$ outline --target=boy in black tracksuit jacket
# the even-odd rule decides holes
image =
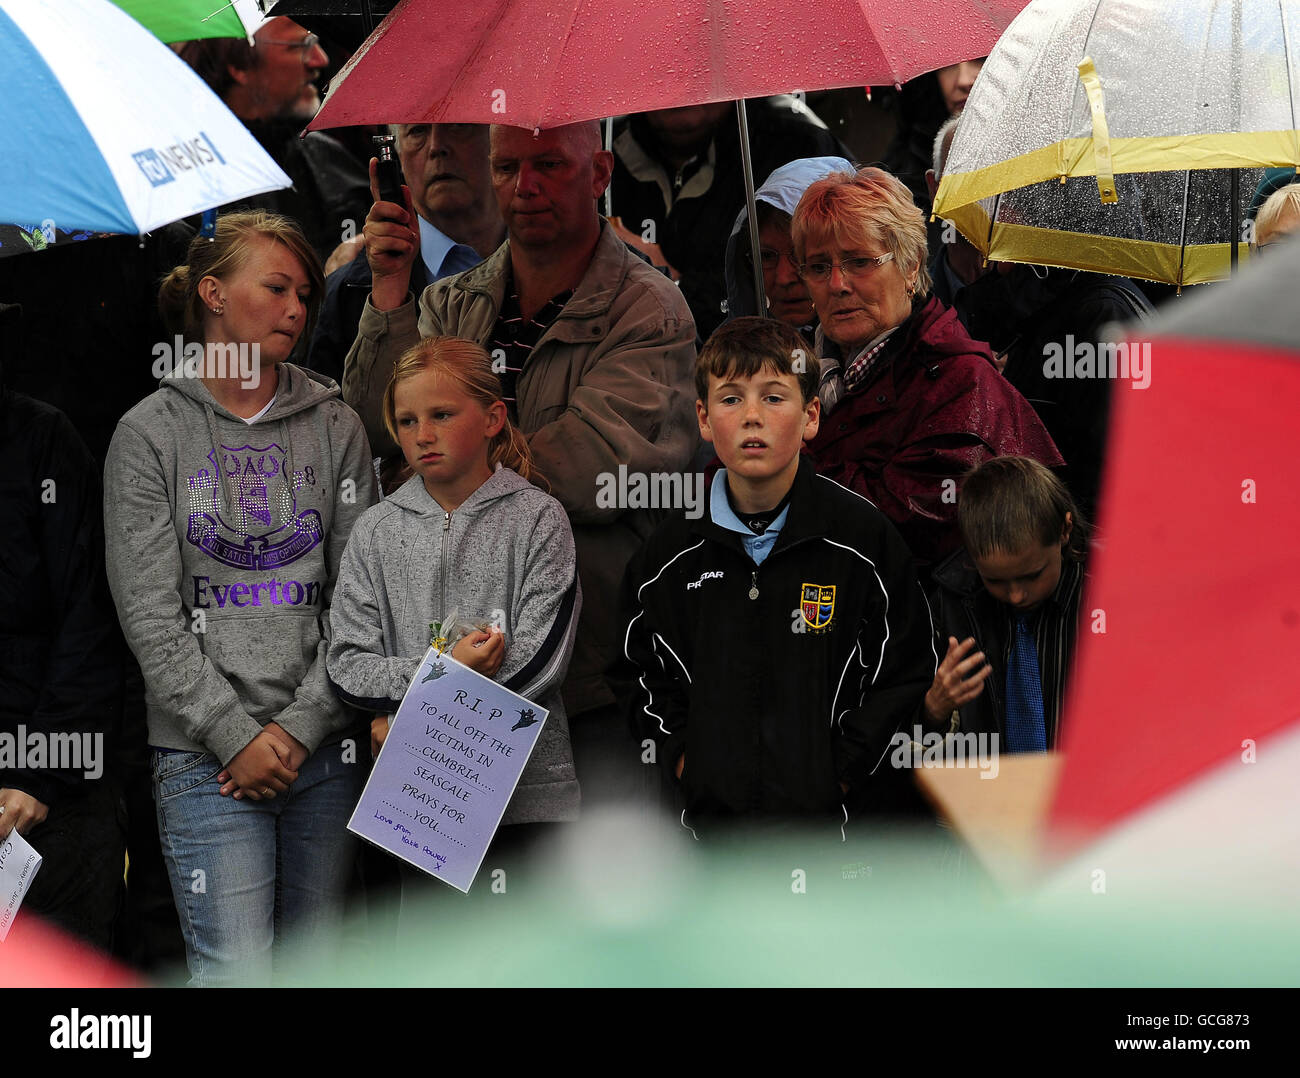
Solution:
[[[895,731],[908,728],[937,667],[929,611],[909,551],[891,524],[869,501],[816,474],[798,449],[817,432],[817,361],[794,364],[807,348],[795,332],[777,321],[742,317],[718,329],[701,353],[696,373],[701,430],[726,467],[713,478],[707,510],[699,520],[677,515],[656,530],[630,566],[625,581],[625,655],[635,669],[630,706],[637,729],[657,743],[657,759],[679,779],[686,800],[683,823],[698,833],[701,822],[821,819],[844,823],[852,814],[889,810],[906,800],[907,775],[892,772],[887,751]]]

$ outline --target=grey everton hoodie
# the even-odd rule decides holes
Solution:
[[[566,718],[559,692],[571,655],[581,602],[571,529],[562,505],[508,468],[500,468],[452,513],[445,513],[417,476],[361,517],[348,543],[331,612],[332,635],[327,668],[341,698],[376,714],[394,714],[429,645],[429,625],[456,611],[459,622],[498,621],[506,635],[506,654],[495,681],[548,709],[550,714],[501,822],[505,824],[573,820],[580,805]]]
[[[348,534],[376,494],[370,451],[362,425],[332,380],[288,363],[280,365],[276,396],[270,411],[251,426],[218,404],[201,381],[175,372],[120,421],[109,448],[105,476],[105,524],[109,583],[128,643],[140,663],[145,683],[150,744],[161,748],[211,752],[225,764],[273,720],[313,752],[356,720],[332,693],[326,670],[329,605]]]

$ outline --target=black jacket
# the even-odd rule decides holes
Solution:
[[[725,251],[730,231],[746,200],[737,117],[733,109],[723,119],[707,152],[676,174],[672,174],[643,113],[621,121],[614,140],[615,166],[611,182],[612,210],[632,233],[649,236],[659,244],[668,263],[681,273],[680,287],[690,307],[700,338],[705,340],[725,318],[722,308],[726,293],[724,274]],[[810,111],[793,109],[786,98],[752,100],[747,103],[754,181],[757,186],[779,166],[800,157],[850,156],[841,143]],[[713,155],[713,179],[706,186],[699,176],[709,152]]]
[[[121,719],[123,654],[104,574],[104,543],[98,466],[66,417],[55,408],[0,387],[0,518],[6,527],[0,559],[0,734],[12,751],[21,732],[31,747],[30,734],[103,734],[97,763],[107,771]],[[86,770],[4,766],[0,761],[0,786],[20,789],[50,806],[80,789]]]
[[[1109,418],[1110,380],[1100,378],[1074,379],[1045,377],[1044,364],[1048,344],[1099,343],[1108,325],[1144,319],[1153,311],[1143,292],[1128,278],[1067,270],[1016,266],[1008,273],[989,272],[953,293],[943,262],[945,251],[941,248],[931,266],[935,296],[954,309],[972,337],[988,343],[995,354],[1006,353],[1005,377],[1032,404],[1066,461],[1066,480],[1085,516],[1093,517],[1100,484]]]
[[[835,817],[887,808],[896,803],[903,777],[889,767],[887,750],[893,734],[910,723],[936,669],[929,613],[906,546],[890,523],[871,503],[815,473],[807,459],[800,462],[785,524],[769,556],[756,567],[736,534],[715,524],[707,514],[694,522],[677,515],[658,528],[629,567],[624,586],[625,655],[636,670],[629,710],[641,736],[657,742],[657,760],[672,771],[683,752],[687,758],[681,779],[690,825],[704,818]],[[803,615],[805,591],[814,586],[826,603]],[[851,787],[845,799],[840,781]]]
[[[356,338],[362,313],[372,285],[372,272],[364,249],[350,263],[337,269],[326,277],[324,298],[314,328],[305,365],[334,379],[339,385],[343,384],[344,361]],[[417,298],[433,280],[422,258],[417,257],[412,267],[410,286]]]
[[[949,635],[960,641],[972,636],[992,668],[980,695],[960,709],[959,730],[963,733],[997,733],[1005,746],[1005,689],[1011,632],[1010,611],[987,592],[967,552],[962,548],[949,557],[934,570],[935,588],[931,597],[939,657],[945,653]],[[1043,604],[1034,625],[1042,685],[1048,749],[1057,745],[1065,688],[1076,639],[1085,576],[1083,563],[1064,557],[1057,587]]]
[[[293,187],[262,193],[221,207],[222,212],[258,208],[286,215],[298,223],[323,264],[345,236],[360,234],[372,203],[367,169],[346,147],[325,132],[313,131],[300,138],[302,121],[275,119],[247,122],[246,126],[268,153],[292,180]]]

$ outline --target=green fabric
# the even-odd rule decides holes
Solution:
[[[235,9],[230,6],[222,6],[221,0],[113,0],[116,4],[166,43],[218,37],[246,37],[246,32]]]
[[[1090,863],[1054,889],[1031,885],[1003,891],[935,828],[825,847],[799,842],[744,843],[731,847],[696,845],[626,817],[568,825],[570,842],[545,848],[530,877],[511,870],[494,893],[493,855],[489,854],[468,896],[432,881],[422,894],[408,896],[407,927],[394,937],[379,911],[345,922],[333,955],[319,941],[277,968],[284,984],[304,986],[699,986],[1276,986],[1300,984],[1300,925],[1277,887],[1259,888],[1231,877],[1253,871],[1270,880],[1284,875],[1280,865],[1240,865],[1223,872],[1224,851],[1207,849],[1199,886],[1189,888],[1141,864],[1107,863],[1103,883]]]

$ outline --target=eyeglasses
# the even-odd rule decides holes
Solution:
[[[319,36],[309,32],[302,40],[293,42],[268,39],[255,39],[255,44],[262,45],[278,45],[290,49],[303,49],[305,55],[318,45],[320,40]]]
[[[764,270],[775,270],[779,265],[782,259],[786,260],[797,272],[799,268],[798,264],[795,260],[793,254],[789,254],[769,248],[760,248],[760,256],[761,264]],[[752,267],[753,263],[753,253],[748,249],[745,253],[746,262]]]
[[[856,279],[866,277],[879,267],[892,260],[894,256],[891,251],[877,257],[851,257],[832,262],[821,261],[802,264],[798,268],[800,276],[807,281],[824,282],[829,280],[833,268],[837,265],[845,277]]]

